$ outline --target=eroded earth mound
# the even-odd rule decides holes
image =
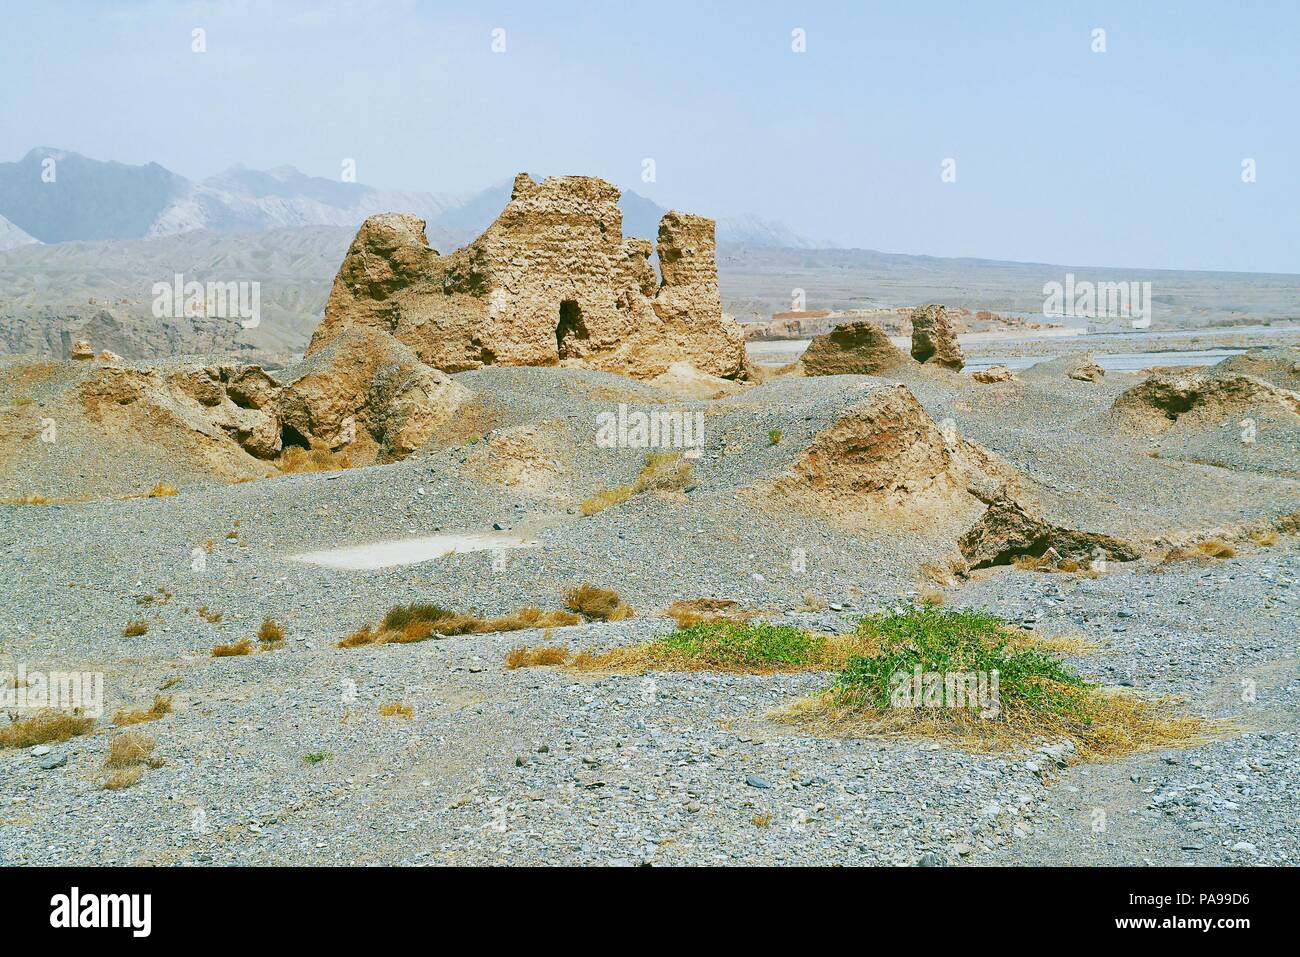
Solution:
[[[868,319],[837,325],[831,332],[815,337],[801,357],[800,364],[805,374],[812,376],[849,374],[862,375],[887,375],[910,361],[891,341],[881,328]]]

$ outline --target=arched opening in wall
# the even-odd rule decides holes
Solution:
[[[296,447],[306,450],[310,450],[311,446],[307,438],[298,430],[291,425],[283,423],[281,427],[281,439],[282,447],[286,450],[292,447]]]
[[[581,356],[581,345],[588,337],[588,332],[583,322],[580,308],[574,300],[563,300],[560,305],[556,334],[557,355],[559,359],[574,358]]]

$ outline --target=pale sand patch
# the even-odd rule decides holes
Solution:
[[[509,535],[486,533],[430,536],[378,542],[355,546],[290,555],[288,559],[320,566],[345,570],[368,570],[421,563],[456,553],[532,547],[537,545],[536,541]]]

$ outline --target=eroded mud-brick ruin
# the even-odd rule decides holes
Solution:
[[[338,273],[323,319],[308,347],[308,355],[324,347],[345,328],[363,326],[387,331],[412,349],[423,362],[449,373],[495,364],[544,366],[574,364],[650,379],[683,360],[701,372],[727,378],[743,377],[747,365],[740,327],[722,313],[717,281],[714,221],[700,216],[669,211],[660,222],[656,249],[648,240],[623,236],[618,188],[596,177],[549,177],[539,184],[522,173],[515,180],[511,200],[494,223],[474,242],[445,256],[428,246],[422,220],[411,214],[374,215],[362,225]],[[657,250],[661,277],[650,260]]]

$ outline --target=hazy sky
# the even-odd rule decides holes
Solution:
[[[1300,2],[993,2],[640,2],[308,3],[0,2],[0,160],[15,160],[38,144],[131,163],[153,161],[197,179],[239,162],[260,168],[290,163],[313,175],[338,177],[344,157],[357,159],[358,180],[376,186],[459,193],[476,190],[520,172],[597,174],[673,207],[717,216],[750,213],[782,220],[806,235],[884,251],[1095,265],[1300,272]],[[206,29],[207,53],[191,52],[194,28]],[[1257,183],[1241,182],[1245,158],[1256,162]],[[806,53],[792,52],[793,29],[806,31]],[[641,182],[645,158],[654,159],[657,182]],[[955,159],[956,182],[940,180],[946,158]],[[1095,28],[1105,29],[1106,53],[1093,53]],[[505,53],[491,50],[495,28],[505,30]]]

